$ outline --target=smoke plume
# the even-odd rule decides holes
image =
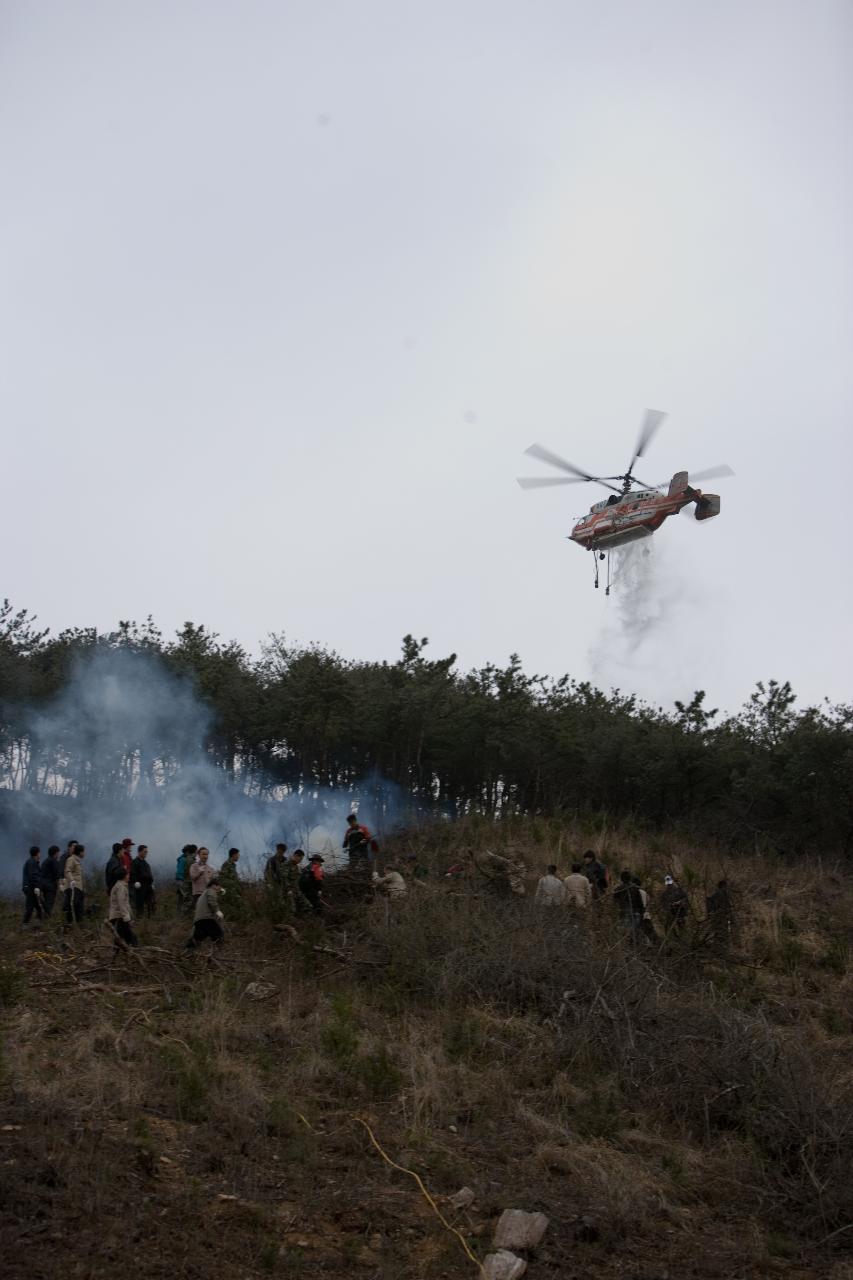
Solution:
[[[78,660],[65,687],[51,704],[28,711],[18,745],[6,752],[0,782],[0,878],[7,887],[18,875],[30,844],[64,846],[70,837],[86,843],[89,865],[103,865],[113,842],[127,837],[150,846],[150,859],[161,881],[172,873],[179,849],[187,842],[207,845],[217,866],[231,846],[240,848],[246,871],[257,871],[276,841],[324,853],[332,862],[339,856],[346,815],[355,807],[370,829],[382,833],[407,817],[403,796],[395,785],[374,777],[346,789],[302,787],[292,792],[256,775],[231,777],[214,761],[207,748],[212,713],[198,697],[190,680],[171,673],[158,657],[130,650],[102,649]]]

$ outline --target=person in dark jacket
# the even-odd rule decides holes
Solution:
[[[125,867],[128,873],[128,877],[130,877],[133,859],[133,855],[134,841],[130,838],[126,838],[121,842],[120,851],[120,856]]]
[[[227,858],[220,868],[218,876],[222,891],[228,895],[229,919],[236,923],[244,922],[247,914],[243,897],[243,888],[237,867],[240,857],[240,850],[234,847],[229,849]]]
[[[583,871],[592,886],[594,899],[602,898],[607,893],[608,885],[607,872],[605,867],[596,857],[595,853],[591,850],[587,850],[583,856]]]
[[[49,917],[52,913],[57,894],[60,877],[60,850],[59,846],[54,845],[49,847],[46,859],[40,864],[42,885],[42,901],[45,915]]]
[[[679,886],[672,876],[668,875],[664,877],[665,887],[661,895],[660,901],[663,909],[667,932],[682,933],[686,925],[689,912],[689,900],[687,894],[683,888]]]
[[[300,875],[299,884],[300,891],[309,903],[315,915],[322,914],[323,902],[322,891],[324,874],[323,869],[324,860],[320,854],[314,854],[309,857],[308,864]]]
[[[137,849],[137,856],[132,860],[130,876],[131,900],[136,918],[140,920],[143,916],[152,917],[155,913],[155,900],[153,872],[148,861],[148,845],[140,844]]]
[[[278,842],[275,847],[275,852],[267,859],[264,870],[264,879],[266,884],[274,889],[285,890],[285,873],[287,845],[283,842]]]
[[[25,896],[25,911],[23,919],[24,925],[28,924],[34,911],[40,921],[44,919],[44,914],[42,900],[42,886],[40,862],[40,847],[34,846],[30,848],[29,855],[23,867],[22,890]]]
[[[176,862],[175,881],[178,914],[189,913],[193,906],[189,877],[189,869],[194,861],[197,850],[197,845],[190,843],[184,845]]]
[[[301,871],[301,865],[304,859],[304,851],[300,848],[296,848],[284,865],[283,874],[284,904],[289,915],[298,914],[307,909],[305,899],[299,890],[299,882]]]
[[[706,898],[706,905],[708,920],[710,927],[711,941],[717,946],[724,949],[731,941],[733,929],[733,915],[731,899],[727,881],[723,880],[718,882],[716,890]]]
[[[635,874],[632,878],[632,883],[638,890],[642,901],[643,913],[639,926],[650,943],[655,944],[659,941],[653,923],[649,906],[649,894],[643,887],[639,878]]]
[[[347,828],[343,839],[342,846],[347,852],[349,860],[350,868],[355,870],[364,869],[369,861],[371,849],[371,834],[367,827],[358,823],[357,814],[350,814],[347,819]]]
[[[108,897],[116,882],[118,881],[120,872],[124,867],[124,861],[122,855],[122,846],[120,842],[116,842],[112,846],[111,856],[106,864],[104,872],[105,887]]]
[[[613,896],[618,908],[621,920],[635,939],[642,926],[642,921],[645,908],[640,890],[633,882],[631,874],[628,870],[623,870],[620,876],[620,883],[617,887]]]

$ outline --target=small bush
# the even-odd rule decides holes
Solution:
[[[781,941],[778,952],[779,962],[785,974],[794,975],[799,972],[807,958],[807,954],[801,943],[794,936],[785,936]]]
[[[189,1052],[181,1046],[169,1044],[161,1047],[161,1052],[171,1090],[171,1094],[177,1118],[192,1123],[198,1123],[206,1118],[208,1107],[208,1096],[215,1078],[207,1053],[197,1046],[191,1047]]]
[[[783,909],[779,918],[779,926],[780,932],[795,935],[800,931],[799,926],[796,920],[787,909]]]
[[[850,1020],[834,1006],[828,1006],[823,1009],[821,1016],[821,1022],[828,1035],[835,1037],[845,1035],[850,1028]]]
[[[336,994],[332,1000],[332,1016],[323,1028],[321,1035],[322,1048],[339,1068],[347,1068],[356,1054],[359,1044],[359,1034],[355,1022],[351,1002],[344,994]]]
[[[10,1007],[18,1003],[23,997],[25,985],[24,978],[21,972],[13,966],[0,963],[0,1007]]]
[[[402,1077],[399,1070],[388,1054],[386,1048],[383,1046],[375,1052],[358,1057],[352,1064],[352,1074],[366,1090],[371,1098],[381,1100],[398,1093],[402,1084]]]
[[[819,965],[840,977],[845,976],[849,967],[850,955],[850,948],[847,939],[841,935],[835,935],[831,938],[829,946],[819,961]]]
[[[462,1061],[472,1063],[478,1061],[487,1049],[487,1038],[485,1029],[477,1016],[460,1014],[451,1018],[445,1028],[444,1041],[445,1051],[450,1061],[455,1062]]]

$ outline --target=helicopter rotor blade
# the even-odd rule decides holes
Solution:
[[[638,458],[642,457],[645,453],[655,435],[667,416],[665,412],[649,409],[645,413],[635,449],[635,453],[628,469],[628,476],[632,473],[633,467]]]
[[[720,465],[697,472],[689,472],[689,478],[690,482],[700,482],[706,480],[733,476],[735,473],[733,469],[725,463]]]
[[[538,443],[530,446],[525,453],[578,479],[602,484],[616,492],[621,492],[603,478],[596,477],[559,456]]]
[[[590,473],[571,463],[536,442],[525,450],[526,454],[577,477],[587,480],[594,478]]]
[[[696,472],[689,472],[689,481],[690,485],[711,479],[729,477],[736,474],[732,468],[726,464],[721,465]],[[670,482],[667,480],[661,482],[653,487],[666,490]]]
[[[517,478],[517,482],[522,489],[532,489],[566,485],[586,482],[585,477],[570,477],[521,477]]]

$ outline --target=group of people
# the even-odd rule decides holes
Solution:
[[[588,850],[563,878],[552,863],[537,883],[534,899],[538,905],[586,911],[597,901],[611,896],[622,922],[635,940],[659,941],[654,915],[658,915],[665,935],[683,934],[691,911],[689,896],[672,875],[666,875],[654,914],[650,895],[637,876],[624,869],[612,888],[609,871],[593,851]],[[182,849],[174,868],[177,911],[192,918],[192,932],[186,944],[190,950],[206,940],[218,945],[224,940],[222,898],[230,894],[229,916],[237,922],[244,916],[242,883],[238,870],[241,850],[232,846],[219,869],[212,864],[209,847],[188,843]],[[85,846],[71,839],[64,853],[53,844],[42,861],[40,848],[33,845],[23,869],[24,922],[51,917],[60,894],[66,923],[80,923],[87,909],[83,870]],[[133,920],[154,916],[158,906],[148,847],[127,838],[114,844],[104,871],[108,923],[118,948],[137,946]],[[279,841],[264,865],[263,884],[276,903],[276,914],[284,918],[308,914],[320,916],[328,904],[324,894],[324,857],[317,852],[307,856],[300,847],[289,853],[286,843]],[[353,874],[369,878],[374,890],[392,900],[407,894],[407,882],[397,866],[387,866],[383,875],[371,868],[371,856],[379,850],[368,829],[351,814],[342,842]],[[705,902],[712,935],[718,941],[728,939],[733,922],[728,884],[722,879]],[[524,894],[523,865],[490,852],[487,861],[490,872],[503,874],[511,892]],[[460,863],[447,871],[447,878],[456,879],[465,870]]]
[[[211,861],[209,847],[187,843],[175,862],[175,885],[178,913],[192,917],[192,932],[186,945],[190,950],[207,939],[218,945],[224,940],[222,898],[232,894],[231,917],[238,920],[242,914],[242,884],[238,870],[240,850],[233,846],[218,870]],[[107,922],[114,935],[116,949],[138,946],[133,920],[156,915],[157,905],[154,874],[148,859],[148,846],[127,838],[114,843],[104,870],[104,886],[107,897]],[[40,846],[32,846],[23,869],[24,925],[29,924],[34,914],[40,920],[51,917],[59,894],[67,924],[79,923],[87,912],[83,864],[85,845],[70,839],[64,854],[53,844],[42,861]],[[287,844],[279,842],[265,864],[263,880],[267,891],[275,897],[282,915],[322,914],[327,903],[323,893],[325,859],[318,853],[307,855],[299,848],[288,855]],[[379,850],[370,832],[353,814],[349,816],[342,844],[353,871],[369,870],[371,855]],[[395,868],[388,868],[383,876],[373,870],[371,878],[375,889],[396,898],[407,892],[404,879]]]
[[[609,894],[611,889],[608,869],[591,850],[586,850],[582,862],[573,862],[570,874],[563,878],[559,876],[556,864],[549,865],[546,874],[539,879],[535,893],[535,903],[548,907],[567,907],[584,910]],[[611,894],[621,921],[633,937],[642,937],[655,944],[659,939],[653,916],[650,894],[643,886],[639,877],[624,869]],[[658,902],[665,935],[682,934],[686,927],[691,909],[688,894],[672,875],[666,874]],[[731,931],[732,910],[727,881],[721,879],[713,893],[706,898],[706,909],[713,936],[719,939],[727,938]]]
[[[68,923],[78,922],[83,918],[85,897],[83,871],[83,861],[86,847],[72,838],[63,853],[58,845],[50,846],[43,861],[40,846],[32,846],[24,866],[22,886],[25,899],[24,924],[28,924],[34,914],[41,920],[52,915],[57,899],[61,895],[62,909]]]

